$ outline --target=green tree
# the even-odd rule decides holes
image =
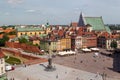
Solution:
[[[7,34],[11,35],[16,35],[18,33],[16,31],[12,31]]]
[[[22,37],[18,39],[19,41],[19,43],[28,43],[28,40],[26,38]]]
[[[4,34],[3,39],[6,41],[10,40],[9,39],[8,35]]]
[[[9,37],[5,34],[1,40],[0,38],[0,46],[5,46],[5,42],[9,40]]]
[[[0,40],[0,46],[5,46],[5,42],[3,38],[1,39]]]
[[[2,26],[1,26],[4,30],[9,26],[4,26],[6,25]]]
[[[110,47],[111,45],[111,49],[112,48],[116,49],[117,47],[117,43],[114,39],[111,43]]]

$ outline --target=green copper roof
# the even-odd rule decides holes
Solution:
[[[39,31],[44,30],[42,28],[30,27],[26,28],[17,28],[17,31],[21,32],[28,31]]]
[[[106,30],[109,34],[111,34],[111,30],[110,30],[109,26],[105,26]]]
[[[90,24],[93,28],[93,30],[102,31],[100,30],[105,30],[105,27],[103,22],[102,17],[84,17],[85,21],[85,24]]]

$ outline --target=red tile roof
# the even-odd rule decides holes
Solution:
[[[0,48],[0,58],[3,58],[5,56]]]
[[[58,34],[61,38],[64,34],[64,30],[59,30],[58,33]]]

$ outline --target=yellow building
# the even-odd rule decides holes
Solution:
[[[46,30],[46,34],[52,33],[51,32],[51,27],[47,27]]]
[[[63,38],[57,41],[57,46],[56,46],[58,51],[67,50],[67,49],[71,49],[71,38]]]
[[[34,40],[32,41],[34,45],[40,45],[40,40]]]
[[[31,36],[36,35],[45,34],[45,30],[44,30],[41,28],[28,27],[26,28],[17,28],[17,37],[21,37],[22,35]]]

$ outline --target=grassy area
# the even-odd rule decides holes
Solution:
[[[19,56],[15,56],[10,53],[11,52],[4,52],[6,51],[2,52],[7,56],[9,56],[14,57],[20,60],[22,64],[22,62],[25,62],[29,60],[27,59]]]
[[[14,57],[8,56],[10,57],[6,56],[5,57],[5,62],[6,62],[13,65],[14,64],[21,64],[21,63],[20,59]]]

